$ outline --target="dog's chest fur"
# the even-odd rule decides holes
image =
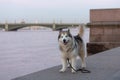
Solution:
[[[62,56],[68,58],[75,56],[78,56],[79,54],[79,50],[80,46],[78,44],[75,40],[74,37],[72,41],[70,44],[66,45],[60,45],[59,47],[62,53]]]

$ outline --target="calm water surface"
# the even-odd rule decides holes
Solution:
[[[15,32],[0,32],[0,80],[9,80],[13,78],[27,74],[38,71],[54,66],[59,65],[61,64],[60,59],[60,52],[59,52],[57,39],[58,33],[57,31],[47,30],[29,31],[20,31],[22,30]],[[74,29],[71,29],[72,34],[74,34],[74,35],[78,33],[78,28]],[[88,29],[85,36],[85,39],[88,43]]]

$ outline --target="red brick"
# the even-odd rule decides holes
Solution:
[[[120,35],[120,26],[116,27],[114,27],[113,30],[113,34],[119,35],[118,34]]]
[[[96,35],[103,34],[104,30],[103,27],[94,27],[93,33],[94,32],[93,34]]]
[[[113,27],[104,27],[104,35],[110,35],[111,34],[112,36],[113,32]]]
[[[120,9],[119,8],[117,9],[91,9],[90,12],[90,22],[99,22],[97,21],[102,22],[100,21],[104,22],[103,21],[105,22],[106,21],[111,21],[109,22],[113,21],[111,22],[120,21]]]
[[[90,42],[101,42],[102,40],[102,36],[100,35],[92,35],[90,38]]]
[[[90,23],[88,25],[90,28],[90,43],[87,44],[88,53],[94,53],[92,54],[107,50],[112,48],[119,47],[120,47],[120,8],[118,9],[95,9],[90,11]]]

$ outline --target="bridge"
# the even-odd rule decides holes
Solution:
[[[0,28],[6,29],[4,30],[7,31],[16,31],[21,28],[33,26],[39,26],[51,28],[53,30],[57,30],[69,27],[77,27],[81,25],[80,23],[0,23]]]

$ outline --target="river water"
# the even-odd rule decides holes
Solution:
[[[62,64],[61,63],[60,60],[60,53],[59,51],[57,38],[58,36],[58,31],[54,31],[47,29],[49,30],[38,30],[34,31],[28,30],[21,30],[17,31],[5,32],[1,31],[0,34],[0,80],[9,80],[13,78],[25,75],[30,73],[35,72],[51,67]],[[85,37],[84,38],[87,43],[89,40],[89,30],[87,29],[85,33]],[[79,29],[80,28],[74,28],[76,29],[71,29],[71,33],[74,35],[78,33]]]

